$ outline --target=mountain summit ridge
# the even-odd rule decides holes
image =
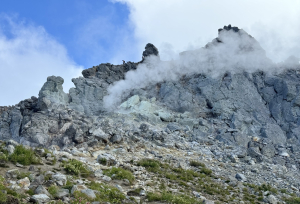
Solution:
[[[74,138],[79,137],[87,139],[94,136],[88,131],[94,128],[93,122],[110,112],[128,112],[139,115],[146,121],[153,124],[158,123],[162,125],[166,122],[176,122],[182,125],[187,124],[191,130],[191,137],[195,138],[208,136],[208,132],[197,128],[192,124],[199,119],[208,120],[217,120],[223,127],[235,129],[238,131],[230,134],[214,128],[215,136],[221,140],[248,148],[249,136],[266,138],[274,145],[288,143],[292,145],[298,144],[300,136],[298,132],[300,117],[299,92],[297,88],[300,84],[298,80],[300,76],[297,70],[292,69],[273,76],[258,70],[252,73],[243,71],[239,72],[224,71],[217,77],[212,77],[207,73],[201,73],[201,68],[198,73],[192,72],[188,75],[182,75],[176,80],[165,80],[139,88],[128,89],[125,95],[119,96],[119,100],[123,102],[133,96],[140,96],[136,104],[139,108],[128,107],[120,106],[113,110],[107,110],[104,106],[103,98],[109,94],[108,89],[120,81],[126,82],[126,74],[136,71],[141,65],[148,66],[152,58],[159,56],[158,49],[151,43],[147,44],[143,53],[144,59],[137,63],[129,62],[119,65],[104,63],[82,71],[83,77],[71,79],[75,85],[67,94],[63,92],[62,85],[64,80],[60,77],[50,76],[40,91],[38,98],[34,97],[27,99],[12,107],[1,107],[0,137],[5,140],[12,138],[31,146],[43,146],[56,145],[63,146],[72,144]],[[212,49],[220,44],[226,44],[228,39],[232,42],[240,43],[240,39],[232,40],[231,36],[227,37],[229,31],[254,45],[251,49],[247,47],[246,52],[264,52],[256,40],[241,29],[230,25],[218,30],[218,37],[201,49]],[[186,113],[190,113],[192,118],[190,122],[177,116]],[[81,126],[76,114],[85,119]],[[165,119],[164,115],[170,115],[171,119]],[[238,132],[240,139],[236,139]]]
[[[285,63],[277,64],[273,63],[266,57],[266,53],[254,38],[241,29],[230,25],[218,30],[218,36],[201,49],[182,52],[178,60],[166,61],[161,60],[158,49],[151,43],[147,43],[140,62],[125,62],[119,65],[104,63],[82,71],[83,76],[71,79],[75,86],[66,94],[63,90],[64,79],[59,76],[49,76],[39,92],[38,98],[33,96],[9,107],[0,107],[0,165],[8,165],[6,154],[14,154],[16,149],[31,151],[29,147],[36,150],[31,155],[41,154],[42,166],[33,182],[26,178],[16,181],[12,181],[18,170],[13,169],[6,172],[11,189],[20,189],[20,184],[36,188],[34,195],[26,199],[36,202],[48,202],[59,197],[68,202],[76,197],[76,190],[90,197],[90,201],[105,201],[132,203],[134,199],[149,203],[163,202],[178,203],[212,203],[216,200],[228,203],[276,203],[280,201],[298,199],[290,196],[296,193],[299,197],[300,161],[300,66],[297,58],[291,56]],[[73,180],[71,193],[64,187],[69,186],[70,178],[64,175],[57,161],[66,169],[65,173],[76,172],[79,177]],[[79,173],[89,172],[98,183],[91,182],[87,179],[81,179],[75,166],[81,166]],[[52,197],[44,186],[49,184],[51,188],[59,189],[59,193]],[[102,187],[102,182],[113,184],[118,188]],[[113,193],[113,198],[106,198],[108,191]],[[120,193],[120,200],[115,201],[116,192]],[[23,168],[22,164],[16,163],[17,168]],[[46,172],[47,182],[41,172]],[[34,173],[34,165],[28,169]],[[47,147],[51,153],[44,152]]]

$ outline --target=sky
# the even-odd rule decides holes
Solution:
[[[129,61],[140,61],[145,45],[150,42],[158,48],[162,60],[168,60],[176,58],[179,52],[202,47],[216,37],[218,28],[230,24],[243,29],[257,39],[266,52],[268,57],[275,62],[281,62],[291,55],[300,56],[300,0],[294,0],[206,0],[85,0],[51,0],[46,1],[32,0],[0,1],[0,106],[16,104],[20,101],[37,95],[49,75],[62,76],[65,80],[64,89],[66,93],[73,85],[70,79],[81,76],[81,70],[106,62],[117,64],[121,64],[122,60]]]

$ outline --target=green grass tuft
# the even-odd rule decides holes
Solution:
[[[198,204],[203,203],[203,202],[186,195],[175,195],[165,191],[161,192],[163,193],[148,193],[147,196],[148,201],[153,202],[153,201],[164,202],[174,204]]]
[[[52,185],[48,188],[48,192],[54,197],[56,197],[59,189],[59,187],[55,185]]]
[[[103,174],[111,177],[113,176],[113,179],[121,180],[122,179],[128,179],[131,184],[135,179],[132,173],[129,171],[119,167],[112,167],[111,169],[105,170],[104,170]]]
[[[80,161],[73,159],[66,161],[65,163],[64,161],[62,165],[67,172],[67,173],[77,175],[77,176],[80,175],[84,177],[86,177],[90,176],[91,172],[87,167],[87,166]]]
[[[154,172],[154,173],[159,171],[160,169],[161,163],[159,161],[150,159],[144,159],[140,160],[137,164],[138,166],[142,166],[146,168],[148,171],[153,172]]]
[[[205,167],[205,164],[197,161],[192,160],[191,162],[190,160],[190,165],[194,167]]]
[[[18,163],[17,162],[23,165],[40,164],[41,164],[41,160],[35,153],[32,149],[28,149],[21,145],[17,146],[16,145],[14,153],[9,156],[9,160],[14,163]]]

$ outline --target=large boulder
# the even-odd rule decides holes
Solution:
[[[58,76],[59,77],[53,76],[49,76],[47,79],[47,81],[43,86],[39,93],[38,104],[38,108],[41,110],[47,109],[51,107],[52,104],[59,104],[66,105],[68,102],[68,96],[63,90],[62,84],[64,83],[64,79],[63,78]]]

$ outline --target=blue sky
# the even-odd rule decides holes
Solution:
[[[64,77],[64,91],[68,92],[70,88],[75,86],[70,79],[81,76],[81,70],[106,62],[121,64],[122,60],[129,61],[140,61],[146,43],[153,43],[158,49],[162,60],[176,59],[179,52],[202,47],[217,36],[217,30],[225,25],[231,24],[242,28],[258,40],[262,47],[266,50],[267,56],[275,62],[281,62],[291,55],[300,56],[300,1],[296,0],[277,1],[271,0],[208,0],[86,0],[15,0],[11,1],[3,0],[0,4],[0,106],[16,104],[20,101],[33,96],[37,96],[47,77],[52,75]]]
[[[112,59],[112,53],[115,53],[118,48],[118,42],[125,32],[127,36],[133,33],[131,28],[128,24],[129,11],[127,5],[119,3],[114,3],[104,0],[91,0],[87,1],[81,0],[56,0],[46,1],[30,0],[28,1],[18,0],[12,1],[0,1],[0,12],[15,18],[15,22],[25,22],[25,24],[32,24],[36,26],[43,26],[47,33],[53,37],[57,41],[65,46],[69,54],[75,62],[87,68],[102,62],[110,62]],[[10,36],[9,30],[5,35]]]

